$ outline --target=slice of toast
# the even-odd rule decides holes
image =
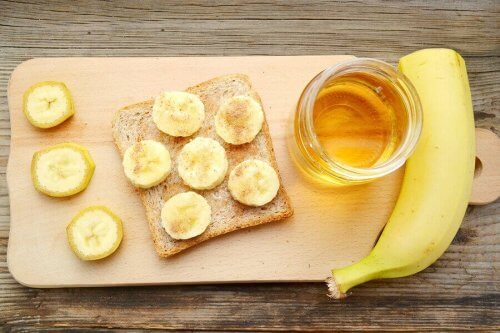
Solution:
[[[235,146],[226,143],[216,134],[214,126],[214,117],[220,106],[229,98],[239,95],[248,95],[261,103],[260,97],[252,87],[249,78],[244,75],[235,74],[216,78],[187,89],[186,91],[198,95],[205,105],[205,120],[200,130],[189,138],[172,137],[159,131],[152,120],[152,112],[153,100],[148,101],[128,106],[118,111],[112,123],[112,129],[114,140],[122,156],[127,148],[134,143],[146,139],[152,139],[162,142],[169,150],[172,160],[172,171],[165,181],[154,187],[144,190],[137,190],[146,209],[146,213],[156,250],[160,256],[167,257],[209,239],[235,230],[279,220],[292,215],[293,211],[280,179],[281,186],[276,197],[269,203],[261,207],[251,207],[241,204],[233,199],[228,191],[227,180],[230,171],[238,164],[247,159],[256,158],[270,163],[279,174],[267,123],[265,120],[261,131],[251,143]],[[194,238],[186,240],[175,240],[168,235],[161,225],[161,210],[163,205],[170,197],[181,192],[192,191],[188,186],[184,184],[177,171],[177,157],[184,144],[198,136],[208,137],[216,140],[225,148],[229,164],[228,173],[224,181],[212,190],[196,191],[207,200],[212,209],[212,221],[204,233]]]

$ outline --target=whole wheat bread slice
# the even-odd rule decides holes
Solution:
[[[151,116],[152,112],[153,100],[146,101],[125,107],[117,112],[112,124],[112,129],[114,140],[122,156],[126,149],[135,142],[146,139],[152,139],[162,142],[169,150],[172,160],[172,171],[165,181],[157,186],[146,190],[138,190],[145,208],[150,229],[156,250],[160,256],[167,257],[211,238],[236,230],[283,219],[293,213],[287,194],[281,184],[277,195],[271,202],[261,207],[251,207],[243,205],[233,199],[228,191],[227,180],[230,171],[238,164],[246,159],[255,158],[268,162],[278,171],[268,127],[265,120],[261,131],[252,142],[238,146],[226,144],[216,133],[214,127],[214,116],[221,105],[229,98],[239,95],[248,95],[261,103],[260,97],[252,88],[249,78],[244,75],[236,74],[215,78],[188,89],[185,91],[198,95],[205,105],[206,117],[201,129],[195,134],[188,138],[177,138],[169,136],[159,131],[153,122]],[[160,214],[163,204],[172,196],[179,193],[193,190],[183,183],[177,172],[177,157],[183,145],[198,136],[209,137],[216,140],[226,149],[229,165],[228,173],[222,184],[211,190],[195,191],[206,198],[212,209],[212,221],[205,232],[199,236],[188,240],[176,240],[170,237],[162,227]]]

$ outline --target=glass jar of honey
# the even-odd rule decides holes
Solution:
[[[308,84],[299,99],[292,121],[292,131],[289,144],[292,157],[301,171],[314,180],[324,184],[347,185],[367,182],[391,173],[403,165],[416,146],[422,128],[422,112],[418,96],[414,88],[407,78],[395,68],[388,64],[379,60],[359,58],[354,60],[340,63],[321,72]]]

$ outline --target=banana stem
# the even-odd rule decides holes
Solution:
[[[358,262],[348,266],[338,269],[332,269],[332,276],[326,280],[329,291],[328,296],[335,299],[341,299],[348,296],[347,291],[353,287],[376,278],[377,274],[380,274],[380,266],[374,264],[374,257],[369,255]]]

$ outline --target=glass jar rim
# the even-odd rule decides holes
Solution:
[[[415,148],[421,133],[422,128],[423,118],[420,101],[415,88],[408,78],[394,67],[387,63],[378,59],[366,58],[357,58],[352,60],[344,61],[326,69],[313,78],[306,88],[300,100],[302,110],[309,110],[305,118],[307,131],[311,134],[309,138],[313,147],[319,154],[321,158],[333,172],[350,180],[357,180],[364,181],[384,176],[396,170],[404,164]],[[351,73],[352,72],[363,72],[382,77],[391,82],[404,102],[406,112],[408,127],[399,146],[389,159],[378,165],[368,168],[364,168],[354,167],[338,163],[327,154],[324,148],[321,144],[314,130],[313,119],[313,110],[316,97],[327,81],[341,74]]]

